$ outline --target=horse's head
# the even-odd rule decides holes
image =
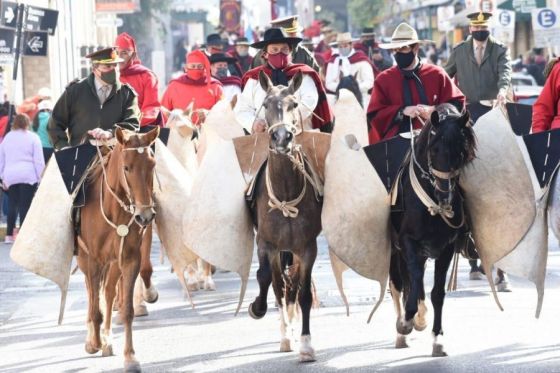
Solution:
[[[151,146],[155,141],[159,134],[159,126],[144,134],[138,134],[134,132],[117,128],[116,133],[117,145],[114,151],[120,155],[120,182],[126,193],[133,209],[134,218],[137,223],[142,226],[146,226],[151,223],[155,216],[155,210],[152,196],[153,192],[153,179],[155,163],[154,155]]]
[[[363,99],[357,79],[357,72],[353,75],[348,75],[344,76],[342,72],[340,72],[339,77],[339,83],[336,90],[336,95],[337,101],[339,97],[339,93],[341,89],[346,89],[354,94],[361,107]]]
[[[266,92],[266,96],[263,102],[263,106],[265,110],[265,118],[268,125],[268,130],[270,137],[270,148],[275,151],[285,154],[291,151],[294,138],[298,131],[302,128],[301,117],[297,108],[299,103],[294,94],[300,88],[303,78],[302,72],[298,72],[292,79],[288,87],[280,85],[274,86],[268,76],[261,71],[259,75],[259,82],[262,88]]]
[[[439,202],[450,204],[453,198],[454,191],[459,174],[461,168],[474,159],[475,155],[476,143],[469,114],[465,110],[462,114],[452,104],[442,104],[437,106],[435,111],[431,114],[430,123],[427,127],[427,157],[429,172],[433,179],[436,197]]]

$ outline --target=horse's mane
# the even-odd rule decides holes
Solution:
[[[468,113],[461,113],[454,105],[447,103],[436,105],[436,110],[440,117],[440,122],[437,128],[429,121],[424,126],[418,138],[418,148],[427,149],[436,142],[441,141],[449,151],[452,159],[462,159],[463,165],[475,159],[476,144],[476,140],[472,126],[472,120],[470,118],[463,118],[463,115],[468,115]],[[454,124],[463,120],[469,120],[466,126]],[[435,128],[435,136],[430,137],[430,132]]]

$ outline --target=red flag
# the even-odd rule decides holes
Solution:
[[[278,18],[278,8],[276,4],[276,0],[270,0],[271,4],[271,20]]]

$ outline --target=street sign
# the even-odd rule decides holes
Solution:
[[[495,23],[494,28],[494,36],[499,40],[505,43],[513,43],[515,35],[515,18],[516,12],[509,10],[498,9],[495,15],[494,19]]]
[[[0,23],[7,27],[14,28],[16,27],[18,11],[18,3],[12,2],[2,1],[0,8]]]
[[[48,33],[39,31],[26,31],[24,38],[24,50],[23,52],[25,56],[47,56],[48,38]]]
[[[26,26],[26,31],[47,31],[50,35],[54,35],[57,23],[58,15],[58,11],[49,9],[36,7],[32,6],[27,6],[27,10],[26,15],[24,22]]]
[[[4,28],[0,28],[0,64],[6,64],[13,63],[14,57],[14,42],[16,34],[16,31],[13,29]]]
[[[560,9],[546,8],[534,9],[532,12],[532,24],[534,32],[533,32],[535,41],[534,46],[538,48],[551,47],[560,44],[560,22],[559,18],[560,14]]]

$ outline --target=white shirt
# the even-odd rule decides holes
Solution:
[[[265,119],[265,109],[261,107],[265,97],[266,93],[261,87],[257,79],[249,79],[246,84],[241,94],[240,99],[235,108],[235,112],[238,120],[248,132],[252,132],[252,127],[258,111],[258,118]],[[301,114],[303,121],[304,129],[311,129],[311,115],[318,102],[318,91],[312,78],[304,74],[300,88],[295,93],[295,97],[301,103],[297,107]]]
[[[328,64],[326,72],[325,85],[328,91],[335,92],[338,86],[340,78],[340,72],[342,72],[343,76],[351,75],[355,75],[363,98],[363,107],[367,107],[369,103],[369,98],[368,91],[374,86],[374,75],[372,66],[367,61],[363,61],[352,64],[350,63],[349,59],[355,52],[353,48],[348,57],[338,56],[334,61]]]

